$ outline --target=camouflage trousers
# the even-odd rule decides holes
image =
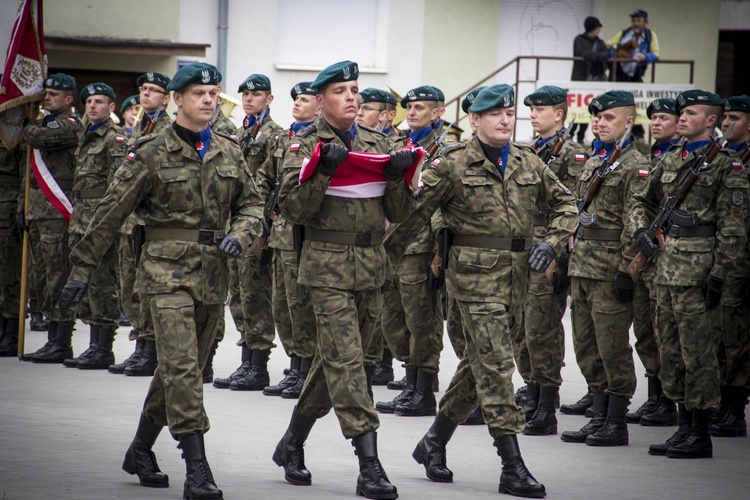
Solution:
[[[462,323],[466,348],[447,390],[440,402],[440,412],[455,423],[463,423],[470,413],[481,403],[483,417],[493,437],[516,434],[523,429],[525,421],[522,410],[515,404],[512,376],[514,371],[514,364],[512,346],[512,332],[516,328],[517,316],[509,312],[508,306],[498,303],[480,303],[455,300]]]
[[[644,367],[646,377],[658,377],[660,372],[659,350],[657,342],[653,318],[655,313],[656,301],[650,289],[654,289],[654,285],[639,281],[636,285],[633,304],[633,333],[636,340],[634,347]]]
[[[629,342],[629,331],[632,321],[632,305],[619,302],[612,291],[612,282],[576,277],[572,277],[571,282],[572,316],[574,348],[578,365],[590,389],[594,392],[629,398],[633,396],[636,386],[636,380],[632,349]]]
[[[378,324],[379,308],[379,290],[346,291],[331,288],[309,287],[314,308],[317,327],[317,347],[311,368],[297,404],[297,411],[303,416],[314,419],[322,418],[333,408],[345,438],[349,439],[377,429],[379,425],[378,415],[368,394],[366,377],[364,369],[364,354],[370,346],[371,339]]]
[[[12,230],[12,225],[15,215],[15,203],[7,202],[0,202],[0,315],[6,319],[18,318],[20,306],[20,283],[21,275],[22,243],[16,232]]]
[[[449,340],[456,356],[460,359],[464,357],[465,354],[466,342],[464,337],[460,311],[456,302],[452,297],[448,296],[447,305],[447,315],[446,328]]]
[[[65,324],[73,324],[75,320],[75,311],[72,307],[65,313],[61,312],[59,306],[60,295],[70,273],[68,237],[68,227],[64,219],[34,219],[29,222],[29,233],[32,262],[36,272],[37,296],[42,313],[46,316],[49,321]]]
[[[744,259],[738,260],[737,267],[728,273],[722,298],[722,307],[721,320],[722,326],[721,339],[717,353],[721,376],[721,385],[725,386],[742,387],[750,388],[750,310],[743,305],[739,291],[743,281],[749,270],[750,264],[750,257],[745,252]]]
[[[296,252],[292,250],[273,249],[273,287],[272,291],[273,319],[282,345],[288,356],[296,355],[301,358],[312,358],[315,352],[316,338],[316,331],[315,316],[308,288],[297,283],[298,272],[299,268],[297,263]]]
[[[529,351],[526,339],[525,315],[525,311],[521,314],[519,327],[512,332],[512,350],[516,367],[524,382],[527,384],[531,382],[532,371]]]
[[[112,245],[103,256],[98,267],[92,272],[86,293],[76,308],[77,316],[86,324],[117,329],[120,316],[117,277],[118,257],[116,245]],[[71,248],[81,240],[82,234],[70,234],[69,243]]]
[[[419,368],[430,374],[434,374],[438,372],[443,330],[442,312],[439,293],[431,289],[428,278],[430,254],[403,255],[400,261],[392,282],[383,293],[382,329],[385,340],[394,357],[408,366]]]
[[[716,352],[721,333],[721,308],[717,307],[711,310],[706,310],[704,297],[701,286],[679,286],[657,285],[657,300],[656,317],[657,337],[660,349],[661,371],[661,379],[664,392],[671,400],[684,403],[688,410],[718,410],[720,401],[720,371]]]
[[[248,249],[240,258],[230,260],[230,293],[229,306],[237,329],[242,336],[236,345],[243,345],[252,350],[269,350],[277,346],[274,342],[275,336],[275,329],[272,306],[272,274],[271,265],[264,264]]]
[[[154,330],[147,294],[138,294],[133,291],[137,269],[133,247],[133,239],[131,235],[120,233],[118,240],[118,253],[119,265],[118,269],[120,290],[120,298],[123,309],[131,322],[132,327],[129,336],[129,340],[141,340],[154,341]]]
[[[147,393],[142,414],[158,425],[167,425],[174,439],[196,434],[204,434],[211,428],[203,404],[203,393],[202,370],[215,337],[217,326],[224,312],[223,304],[204,304],[195,300],[187,291],[180,290],[172,293],[149,295],[148,299],[154,324],[158,366]]]

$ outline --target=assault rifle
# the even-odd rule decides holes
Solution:
[[[266,104],[258,115],[255,115],[256,119],[255,123],[252,130],[249,138],[243,141],[242,146],[242,156],[246,159],[250,149],[254,143],[257,139],[258,133],[263,121],[264,116],[267,110],[267,105]]]
[[[556,135],[558,136],[558,140],[553,148],[549,149],[546,153],[545,157],[541,159],[545,164],[549,166],[559,155],[565,142],[569,137],[575,124],[574,120],[571,120],[569,124],[561,132],[560,130],[556,131]]]

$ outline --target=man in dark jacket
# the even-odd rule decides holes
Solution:
[[[606,61],[610,56],[609,50],[606,44],[599,36],[602,26],[598,18],[589,15],[584,22],[585,32],[574,38],[573,57],[583,57],[584,61],[574,61],[571,78],[572,81],[606,81]],[[577,134],[577,142],[583,144],[584,137],[589,124],[583,123],[577,125],[574,130]]]

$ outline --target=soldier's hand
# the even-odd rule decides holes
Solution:
[[[29,228],[25,222],[25,216],[23,212],[17,212],[14,223],[15,228],[21,238],[23,237],[23,232],[28,232]]]
[[[709,274],[703,285],[703,291],[706,309],[706,310],[710,310],[716,307],[720,304],[724,285],[724,280],[718,278]]]
[[[555,251],[549,243],[541,242],[532,247],[529,254],[529,265],[534,271],[541,272],[545,271],[555,257]]]
[[[88,288],[88,283],[73,279],[68,279],[61,293],[59,305],[61,312],[65,313],[73,303],[77,304],[81,301]]]
[[[224,236],[219,244],[219,250],[225,253],[231,257],[238,257],[242,254],[242,249],[240,244],[236,237],[229,235]]]
[[[385,175],[388,180],[398,180],[404,176],[408,167],[414,162],[413,152],[404,148],[403,150],[395,151],[390,153],[390,161],[385,168]]]
[[[642,228],[635,231],[635,239],[639,250],[647,259],[652,257],[656,252],[656,246],[653,240],[649,237],[647,229]]]
[[[624,272],[618,271],[614,279],[612,290],[618,301],[622,303],[631,303],[634,299],[635,283],[629,274]]]
[[[321,147],[321,154],[320,165],[318,166],[318,170],[323,176],[332,177],[339,165],[345,161],[348,155],[348,151],[344,146],[333,143],[328,143]]]

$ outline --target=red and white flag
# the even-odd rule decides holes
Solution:
[[[41,151],[34,149],[31,159],[31,167],[38,184],[50,202],[60,213],[68,223],[72,214],[73,208],[69,200],[57,183],[52,175],[43,159]]]

